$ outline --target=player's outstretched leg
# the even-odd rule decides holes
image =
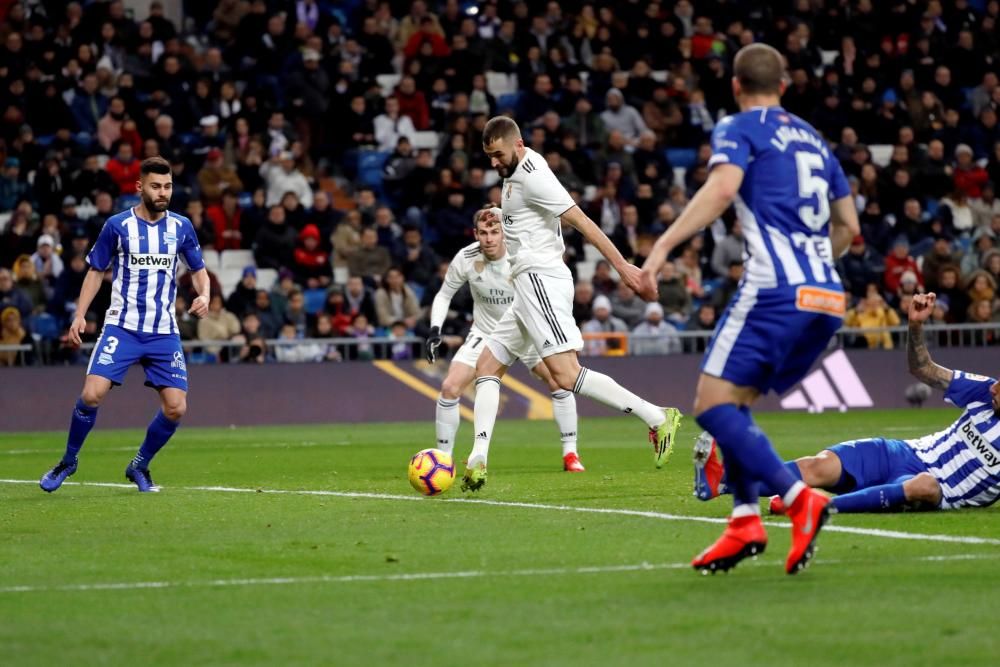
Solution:
[[[73,411],[64,454],[60,462],[41,477],[39,484],[43,490],[50,493],[56,491],[68,477],[76,472],[78,464],[78,456],[89,433],[95,424],[99,406],[110,389],[112,382],[100,376],[88,375],[85,381],[83,392],[77,401]]]
[[[670,457],[682,415],[676,408],[661,408],[646,401],[623,387],[609,376],[580,366],[575,352],[571,351],[546,357],[545,363],[560,386],[603,404],[614,410],[635,415],[649,426],[649,440],[653,445],[655,466],[662,467]]]
[[[720,571],[727,571],[747,557],[756,557],[766,550],[767,536],[761,520],[758,500],[757,484],[747,476],[734,460],[726,459],[723,463],[728,486],[733,495],[734,507],[728,526],[721,537],[697,556],[692,562],[692,567],[705,574]]]
[[[125,478],[135,483],[140,492],[157,492],[161,489],[153,482],[149,469],[149,465],[155,456],[175,433],[186,410],[186,392],[176,388],[165,388],[160,390],[162,406],[148,426],[145,438],[137,453],[125,470]]]

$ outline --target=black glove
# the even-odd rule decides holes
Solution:
[[[429,364],[433,364],[436,360],[438,347],[441,345],[442,340],[440,334],[440,328],[436,326],[431,328],[429,335],[425,341],[425,357]]]

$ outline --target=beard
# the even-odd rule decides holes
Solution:
[[[149,212],[158,213],[162,213],[168,209],[170,197],[157,199],[150,198],[143,194],[142,196],[142,200],[145,207]]]
[[[515,151],[512,155],[511,163],[497,167],[496,172],[503,178],[509,178],[513,172],[517,167],[519,163],[519,159]]]

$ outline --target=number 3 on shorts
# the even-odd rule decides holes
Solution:
[[[107,343],[102,350],[104,352],[108,354],[113,354],[116,350],[119,343],[118,337],[111,336],[106,339]]]

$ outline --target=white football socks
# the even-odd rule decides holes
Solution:
[[[493,376],[485,376],[477,379],[475,385],[476,389],[474,409],[474,446],[469,458],[470,463],[474,460],[481,459],[483,464],[486,464],[487,456],[500,402],[500,378]]]
[[[554,418],[559,429],[563,456],[577,451],[577,439],[578,421],[575,397],[571,391],[559,390],[551,393]]]
[[[436,437],[437,443],[436,448],[452,455],[455,439],[460,423],[460,399],[446,399],[440,395],[437,402],[435,423],[436,429]]]
[[[573,391],[621,412],[634,414],[643,421],[651,428],[655,428],[665,421],[665,415],[662,409],[642,399],[618,384],[615,380],[608,376],[582,367]]]

